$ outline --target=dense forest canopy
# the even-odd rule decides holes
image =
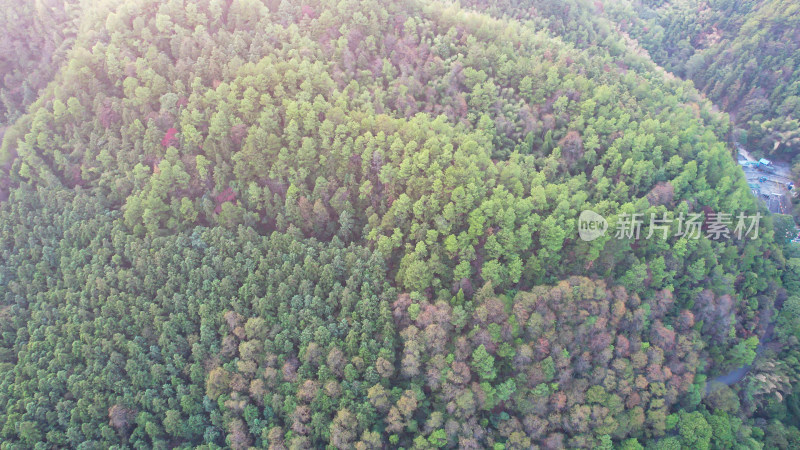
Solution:
[[[786,0],[733,1],[717,0],[704,2],[688,1],[655,1],[642,1],[634,7],[628,2],[613,3],[616,19],[645,47],[657,62],[675,74],[693,80],[698,89],[731,114],[735,123],[741,128],[736,137],[739,142],[758,149],[763,153],[790,160],[800,154],[800,36],[800,4]]]
[[[788,238],[795,229],[791,216],[771,215],[753,195],[733,155],[731,135],[787,116],[792,79],[734,77],[770,98],[760,116],[741,112],[750,94],[697,82],[696,76],[719,77],[723,69],[703,62],[721,58],[697,46],[689,59],[674,49],[735,6],[711,4],[686,34],[655,32],[650,23],[672,23],[685,3],[535,2],[326,0],[134,1],[75,2],[42,0],[4,9],[0,67],[0,162],[0,448],[582,448],[797,448],[800,444],[800,250]],[[729,214],[761,217],[750,239],[715,239],[706,220],[698,239],[680,233],[677,219],[663,227],[645,219],[640,236],[614,235],[626,214],[647,218]],[[793,11],[765,1],[726,23],[734,40],[755,34],[749,21],[767,20],[783,33],[792,28]],[[606,217],[611,232],[590,241],[579,238],[579,215],[587,209]],[[743,50],[760,59],[772,33]],[[748,374],[730,385],[717,382],[739,369]],[[795,152],[791,139],[764,152]],[[747,131],[748,144],[776,135]],[[798,64],[777,52],[790,73]]]

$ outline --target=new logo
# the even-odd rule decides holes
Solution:
[[[583,210],[578,218],[579,234],[581,239],[585,241],[592,241],[605,234],[608,228],[608,223],[605,218],[591,210]]]

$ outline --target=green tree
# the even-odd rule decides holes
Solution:
[[[497,376],[494,364],[494,357],[488,353],[483,345],[481,345],[472,352],[472,366],[483,380],[493,380]]]
[[[699,449],[706,449],[710,448],[710,443],[712,435],[712,429],[704,417],[700,412],[695,411],[690,413],[682,412],[678,427],[683,445]]]

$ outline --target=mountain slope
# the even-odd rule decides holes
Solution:
[[[81,29],[67,61],[29,111],[8,130],[5,145],[13,156],[4,181],[9,197],[0,210],[2,363],[0,437],[11,445],[168,447],[185,446],[464,447],[583,447],[662,440],[665,446],[712,422],[704,387],[705,376],[752,362],[771,313],[785,296],[780,274],[795,271],[773,239],[772,218],[762,218],[758,239],[692,239],[682,236],[648,239],[648,220],[639,239],[615,238],[620,214],[757,213],[759,209],[726,145],[728,122],[687,83],[666,76],[650,60],[616,45],[556,38],[541,20],[523,21],[441,3],[356,1],[265,4],[256,1],[160,2],[142,0],[87,10],[86,14],[104,15],[101,30]],[[587,208],[607,217],[611,232],[591,243],[578,238],[578,215]],[[760,436],[743,413],[737,425],[738,442],[758,449]],[[724,447],[725,437],[713,432],[706,440]]]

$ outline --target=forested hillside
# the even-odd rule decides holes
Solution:
[[[4,127],[22,115],[27,107],[37,98],[39,90],[45,87],[65,59],[68,51],[76,35],[80,12],[77,2],[55,1],[18,2],[4,0],[0,4],[0,24],[4,32],[0,36],[0,105],[0,127]]]
[[[61,49],[46,52],[58,38],[25,47],[29,58],[4,67],[5,129],[0,212],[0,448],[508,448],[792,448],[800,445],[798,375],[800,368],[800,252],[787,241],[788,224],[764,210],[752,195],[727,143],[731,121],[687,82],[667,75],[598,12],[603,4],[536,2],[530,9],[501,2],[334,1],[136,1],[39,8],[47,21],[69,20]],[[622,215],[674,217],[696,214],[762,215],[754,237],[711,239],[707,221],[698,240],[679,232],[677,220],[662,232],[645,219],[639,236],[615,237]],[[610,233],[588,242],[578,238],[578,215],[588,209],[607,217]],[[716,376],[754,363],[750,376],[729,387],[709,382]],[[41,80],[23,76],[35,59],[43,58]],[[20,24],[23,35],[36,27]]]
[[[641,2],[608,2],[612,17],[649,52],[655,61],[677,75],[692,80],[698,89],[731,115],[735,124],[743,130],[734,137],[740,142],[765,154],[795,162],[800,150],[800,33],[800,5],[789,0],[711,1],[677,1],[649,0]]]

